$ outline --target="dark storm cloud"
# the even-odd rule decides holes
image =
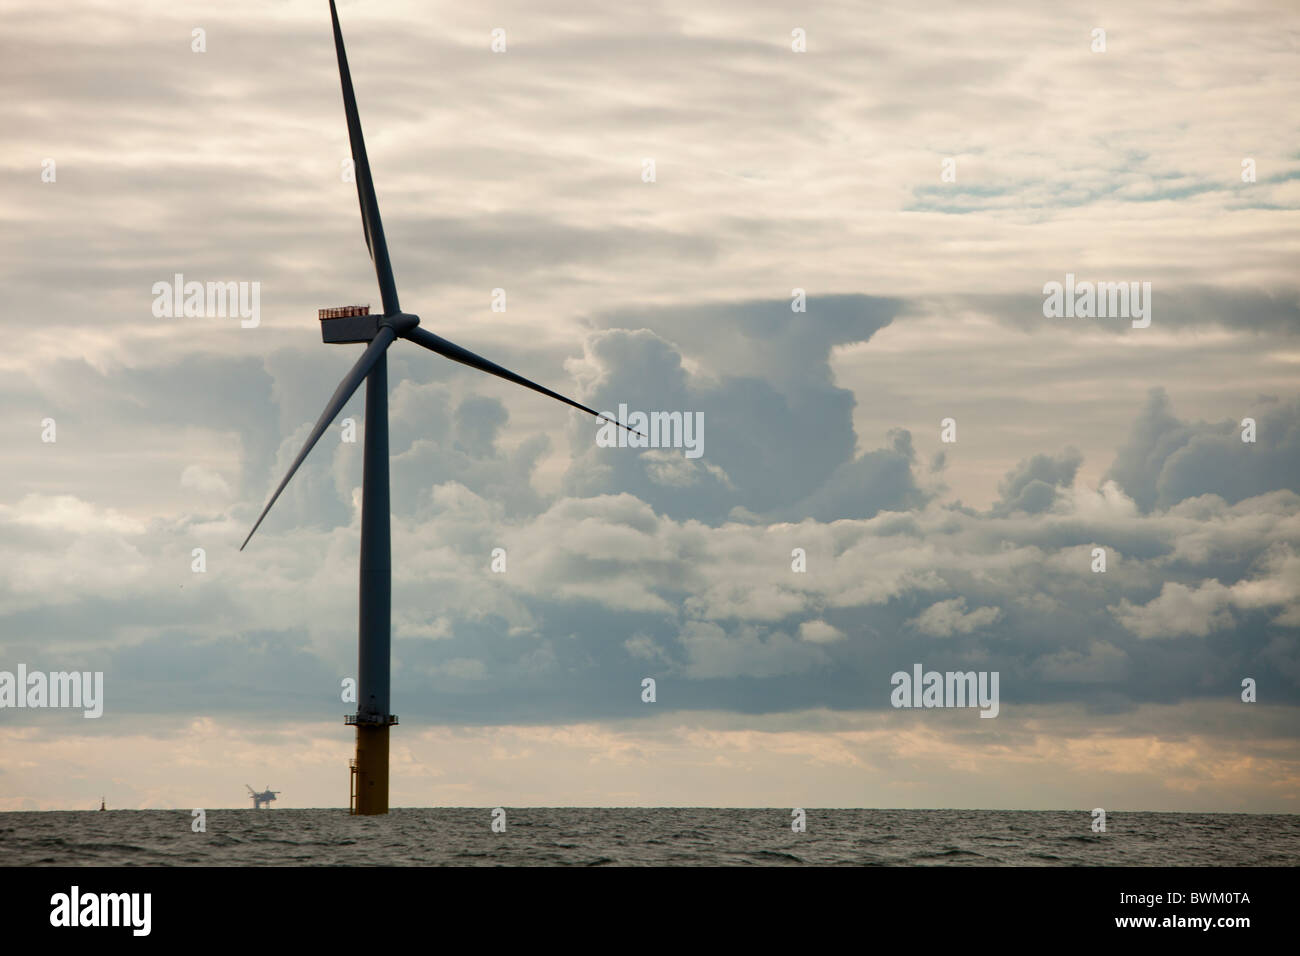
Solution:
[[[790,508],[776,510],[776,517],[790,521],[812,518],[819,521],[832,521],[847,517],[871,517],[881,511],[906,511],[923,506],[933,496],[920,488],[913,473],[915,455],[911,447],[911,434],[905,430],[895,430],[888,436],[893,446],[869,451],[854,459],[838,465],[819,488]]]
[[[866,341],[904,312],[907,303],[903,299],[860,295],[820,295],[809,293],[806,312],[792,312],[791,299],[761,300],[712,305],[691,304],[654,309],[622,310],[594,317],[596,327],[612,329],[649,328],[681,349],[682,353],[700,361],[703,371],[711,377],[758,377],[785,391],[806,388],[819,389],[833,384],[828,355],[834,346]]]
[[[1082,458],[1077,449],[1068,448],[1057,456],[1039,454],[1019,463],[999,485],[1001,500],[993,509],[995,514],[1006,514],[1017,511],[1033,514],[1049,510],[1056,499],[1058,489],[1069,489],[1074,483]]]
[[[1185,422],[1174,416],[1166,390],[1154,387],[1108,473],[1144,511],[1171,506],[1184,499],[1213,493],[1232,503],[1278,489],[1300,490],[1300,404],[1293,402],[1276,407],[1262,403],[1257,417],[1255,442],[1242,442],[1242,422]]]
[[[901,509],[925,500],[913,478],[910,436],[891,436],[893,446],[854,456],[853,394],[834,385],[828,360],[833,346],[867,340],[901,310],[900,301],[860,296],[839,296],[810,299],[807,312],[792,312],[789,301],[678,308],[603,316],[597,321],[610,330],[593,337],[590,349],[603,371],[587,397],[594,407],[616,413],[621,403],[630,410],[702,412],[705,450],[699,459],[683,461],[681,471],[667,476],[637,457],[634,449],[596,448],[593,426],[572,433],[577,455],[566,481],[575,494],[629,491],[667,514],[716,522],[726,519],[735,508],[792,521],[802,517],[868,516],[883,508]],[[689,356],[701,373],[688,376],[682,361]]]

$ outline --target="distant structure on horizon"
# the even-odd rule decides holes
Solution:
[[[101,805],[99,809],[101,811],[106,811],[106,804],[105,800],[103,796],[101,796]]]
[[[250,786],[246,785],[246,788],[251,796],[254,809],[265,808],[270,809],[270,803],[275,800],[279,791],[271,791],[269,785],[261,792],[254,791]]]

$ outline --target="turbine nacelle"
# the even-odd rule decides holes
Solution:
[[[328,344],[368,343],[374,340],[381,327],[390,327],[398,337],[403,336],[419,325],[419,318],[412,314],[401,312],[390,315],[374,315],[369,313],[369,306],[345,306],[318,310],[318,315],[321,325],[322,341]]]

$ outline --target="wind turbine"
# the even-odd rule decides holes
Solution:
[[[332,24],[364,235],[375,269],[383,305],[382,315],[372,315],[363,306],[320,310],[322,340],[328,344],[368,343],[366,349],[338,385],[303,446],[241,546],[242,551],[308,454],[361,384],[366,382],[359,596],[359,652],[357,713],[346,717],[345,724],[356,726],[355,813],[371,815],[388,813],[389,728],[399,721],[390,711],[391,561],[386,349],[401,337],[447,358],[540,393],[604,420],[600,413],[487,360],[419,326],[419,318],[400,307],[380,216],[335,4],[330,0]]]

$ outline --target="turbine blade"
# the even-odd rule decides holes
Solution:
[[[240,548],[242,551],[301,464],[327,428],[342,409],[385,351],[395,338],[395,332],[388,326],[382,326],[374,339],[339,384],[302,448],[263,510]]]
[[[402,333],[402,337],[454,361],[496,376],[547,396],[592,415],[603,421],[611,421],[634,434],[642,434],[629,426],[611,419],[592,409],[520,376],[418,326]]]
[[[354,92],[334,0],[330,0],[332,23],[354,169],[365,239],[375,267],[385,316],[400,313],[400,308],[364,141]]]

